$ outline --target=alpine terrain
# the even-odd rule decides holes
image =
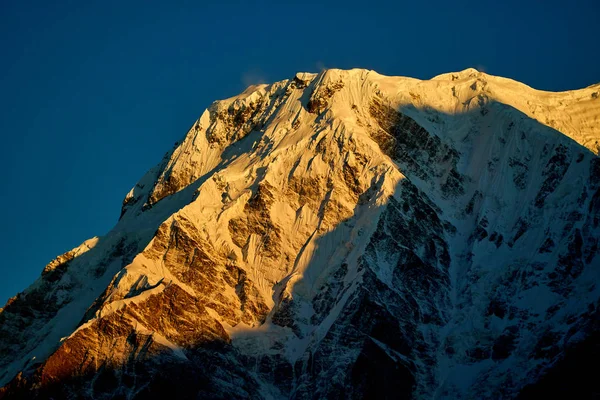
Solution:
[[[131,399],[160,398],[263,399],[349,399],[370,398],[465,399],[538,398],[545,395],[588,396],[600,393],[597,377],[600,336],[600,84],[561,93],[538,91],[518,82],[469,69],[425,80],[383,76],[371,70],[329,70],[317,74],[299,73],[291,79],[268,85],[252,86],[238,96],[213,103],[192,126],[186,136],[126,194],[119,221],[108,234],[91,239],[51,261],[28,289],[9,300],[0,313],[0,398]]]

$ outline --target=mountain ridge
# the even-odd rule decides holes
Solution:
[[[41,278],[2,308],[0,334],[5,373],[0,375],[5,397],[25,393],[70,395],[85,388],[87,396],[151,396],[167,387],[152,371],[190,368],[189,392],[218,398],[217,390],[231,390],[234,398],[309,398],[347,394],[358,398],[392,390],[399,396],[487,398],[500,389],[503,397],[515,397],[524,386],[537,382],[572,337],[584,336],[598,301],[598,258],[600,101],[592,88],[556,93],[536,91],[517,82],[468,69],[422,81],[411,78],[388,77],[366,70],[327,70],[319,74],[298,73],[293,79],[248,88],[241,94],[212,104],[173,149],[132,188],[125,198],[119,223],[84,252],[71,251],[49,264]],[[29,323],[30,341],[13,343],[10,337]],[[575,295],[585,306],[568,300]],[[65,388],[46,389],[58,382]],[[130,372],[143,365],[144,373]]]

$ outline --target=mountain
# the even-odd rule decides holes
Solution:
[[[268,85],[252,86],[238,96],[213,103],[192,126],[186,136],[126,194],[118,223],[107,235],[90,239],[49,263],[31,286],[10,300],[0,312],[0,398],[59,398],[136,399],[163,397],[245,399],[390,398],[448,399],[535,398],[548,394],[587,395],[599,392],[592,366],[597,362],[600,325],[600,143],[600,85],[561,93],[541,92],[518,82],[469,69],[424,80],[380,75],[371,70],[329,70],[317,74],[299,73],[291,79]]]

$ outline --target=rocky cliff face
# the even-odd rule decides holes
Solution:
[[[202,398],[305,399],[328,398],[524,398],[558,390],[591,394],[593,379],[559,382],[551,377],[591,356],[598,333],[600,206],[600,103],[598,86],[564,93],[539,92],[519,83],[470,70],[425,80],[383,76],[369,70],[330,70],[317,74],[298,73],[292,80],[251,87],[239,96],[212,104],[183,138],[126,196],[119,222],[108,235],[90,240],[52,261],[33,285],[10,300],[0,312],[0,398]]]

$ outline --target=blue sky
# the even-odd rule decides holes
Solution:
[[[122,198],[138,179],[164,155],[212,101],[237,94],[250,84],[290,78],[296,71],[317,71],[325,67],[373,69],[384,74],[429,78],[440,73],[475,67],[496,75],[507,76],[544,90],[563,90],[583,87],[600,81],[599,1],[464,1],[459,5],[449,1],[331,2],[327,3],[231,2],[77,1],[55,1],[1,0],[0,5],[0,132],[2,145],[0,199],[3,224],[0,229],[1,271],[0,304],[33,282],[48,261],[90,237],[106,233],[118,219]]]

